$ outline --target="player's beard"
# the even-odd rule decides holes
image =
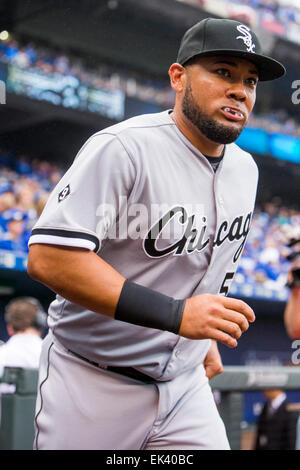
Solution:
[[[196,103],[193,96],[191,85],[188,83],[182,102],[182,112],[186,117],[205,137],[214,142],[221,144],[228,144],[234,142],[240,135],[244,127],[236,128],[221,124],[204,113]]]

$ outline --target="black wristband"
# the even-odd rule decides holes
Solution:
[[[178,300],[132,282],[127,279],[123,286],[115,313],[115,319],[129,323],[150,328],[168,331],[178,334],[181,323],[183,311],[185,303],[185,299]]]

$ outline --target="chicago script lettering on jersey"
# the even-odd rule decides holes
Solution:
[[[203,251],[209,243],[209,238],[205,237],[207,228],[206,217],[202,218],[203,225],[200,227],[195,227],[196,213],[189,216],[184,207],[178,206],[167,211],[151,228],[144,239],[144,249],[147,255],[151,257],[158,258],[173,253],[173,255],[182,255],[184,252],[190,254],[196,251],[199,252]],[[245,219],[242,215],[235,218],[230,225],[229,221],[224,220],[216,231],[216,237],[212,245],[219,247],[227,240],[233,242],[242,239],[241,243],[234,255],[233,262],[237,261],[243,250],[250,228],[252,212],[246,215]],[[177,240],[169,246],[161,250],[157,246],[158,239],[163,230],[179,213],[178,223],[186,226],[185,230],[181,238]]]
[[[174,255],[181,255],[184,251],[189,254],[195,251],[201,252],[209,243],[209,239],[204,240],[207,226],[203,225],[200,232],[197,228],[193,227],[196,216],[194,213],[190,217],[184,207],[176,206],[178,207],[173,208],[164,214],[165,215],[152,226],[144,240],[144,251],[151,257],[161,257],[169,254],[173,252]],[[182,237],[176,242],[165,249],[159,250],[156,245],[159,236],[162,231],[177,214],[180,214],[178,221],[182,225],[187,224],[187,226]],[[201,221],[206,222],[206,217],[203,217]]]
[[[223,244],[227,239],[231,242],[242,239],[242,242],[235,253],[233,260],[235,263],[241,254],[245,245],[248,234],[250,230],[251,220],[252,216],[252,212],[247,214],[244,221],[244,216],[239,216],[234,219],[230,226],[227,220],[223,221],[217,231],[217,235],[214,242],[214,246],[219,246]],[[226,233],[224,237],[224,232]],[[223,238],[221,237],[223,233]]]

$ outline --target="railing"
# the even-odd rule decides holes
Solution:
[[[0,408],[1,413],[0,418],[0,450],[32,450],[34,437],[34,418],[36,397],[38,377],[38,371],[34,369],[10,368],[5,368],[4,373],[1,379],[1,386],[0,390],[1,395]]]

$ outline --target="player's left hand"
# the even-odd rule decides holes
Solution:
[[[206,374],[209,380],[210,379],[222,373],[223,371],[223,366],[221,357],[218,350],[217,341],[213,340],[210,348],[207,353],[206,357],[203,364],[205,368]]]

